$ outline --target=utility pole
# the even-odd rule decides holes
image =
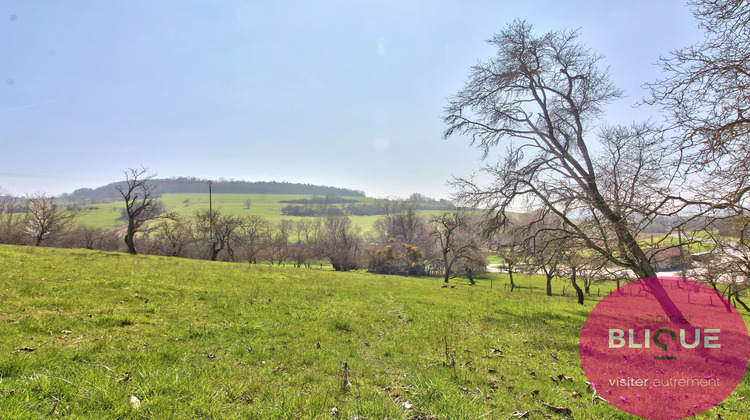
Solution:
[[[208,183],[209,193],[209,228],[210,238],[209,242],[211,247],[211,252],[213,253],[214,248],[213,237],[212,238],[213,230],[213,225],[212,202],[212,181],[210,180],[206,183]]]
[[[687,263],[685,256],[683,255],[683,251],[682,238],[681,229],[678,227],[677,231],[678,235],[679,252],[680,254],[681,270],[682,278],[686,278],[686,267],[685,267]]]

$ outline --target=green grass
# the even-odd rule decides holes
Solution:
[[[715,246],[710,242],[706,241],[702,241],[699,239],[707,239],[708,235],[703,232],[691,232],[690,235],[682,238],[684,249],[691,253],[698,253],[707,252],[713,250]],[[678,246],[680,242],[679,238],[675,236],[653,235],[652,238],[639,240],[639,243],[642,248],[647,248],[652,247],[652,239],[655,247],[663,247],[661,248]],[[691,240],[692,236],[696,240]]]
[[[282,215],[282,208],[290,204],[281,202],[314,197],[301,195],[261,194],[212,194],[212,204],[214,210],[219,210],[226,214],[241,215],[260,215],[272,222],[277,222],[283,219],[298,220],[302,217]],[[125,224],[122,220],[118,220],[125,205],[120,201],[114,201],[109,203],[99,203],[91,206],[96,209],[83,211],[78,218],[79,222],[88,226],[109,229],[121,229]],[[209,201],[208,194],[192,193],[182,194],[165,194],[159,199],[164,203],[167,210],[172,211],[187,217],[193,217],[196,211],[209,209]],[[362,228],[363,232],[370,230],[374,222],[380,216],[349,216],[354,224]],[[348,199],[356,199],[360,203],[371,203],[377,199],[361,197],[340,197]],[[439,210],[420,210],[420,214],[428,216],[439,213]],[[247,209],[244,202],[251,199],[251,207]]]
[[[511,418],[512,413],[532,410],[530,418],[622,419],[633,418],[592,397],[578,362],[577,342],[583,322],[597,300],[592,298],[583,306],[575,305],[572,295],[547,297],[542,294],[544,281],[538,276],[516,276],[521,292],[503,291],[504,275],[483,276],[473,288],[462,279],[453,280],[454,288],[441,288],[440,278],[415,278],[225,263],[88,251],[0,246],[0,414],[0,418],[43,418],[53,411],[70,418],[357,418],[378,419],[435,418],[450,419]],[[746,379],[720,407],[698,417],[746,418],[744,398],[750,396],[750,385]],[[572,409],[572,417],[555,413],[541,403]],[[130,395],[142,401],[138,409],[131,408]],[[559,375],[571,377],[572,381],[550,381]],[[555,282],[556,294],[566,284]]]

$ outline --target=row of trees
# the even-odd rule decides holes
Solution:
[[[484,253],[486,246],[479,240],[479,214],[459,211],[444,212],[430,219],[420,215],[415,208],[393,206],[375,222],[374,230],[365,234],[345,215],[332,215],[322,218],[283,219],[274,223],[260,216],[228,214],[218,209],[200,210],[189,216],[163,211],[150,182],[152,176],[144,168],[125,172],[126,182],[117,187],[124,201],[123,216],[127,225],[118,231],[109,231],[88,227],[75,221],[80,212],[74,207],[61,206],[55,197],[39,194],[21,200],[5,195],[0,202],[0,242],[41,246],[75,247],[213,260],[281,263],[291,261],[298,267],[310,265],[310,261],[327,260],[335,270],[343,271],[362,268],[386,274],[422,275],[429,271],[443,274],[446,282],[462,270],[473,278],[473,273],[483,271],[486,264]]]
[[[488,254],[499,255],[511,282],[511,291],[515,288],[514,273],[521,272],[544,274],[547,280],[547,294],[552,295],[552,281],[556,278],[571,279],[581,304],[594,281],[602,279],[624,279],[628,277],[604,259],[581,248],[574,248],[548,218],[544,228],[531,232],[527,230],[533,214],[515,215],[505,229],[487,237],[484,233],[488,221],[482,212],[453,210],[426,217],[411,207],[397,208],[376,220],[373,231],[364,233],[346,216],[331,216],[324,218],[283,219],[274,223],[258,215],[243,216],[205,209],[188,216],[175,213],[157,214],[158,204],[135,188],[129,194],[124,190],[124,199],[131,205],[122,212],[137,219],[117,233],[76,224],[77,209],[59,206],[55,198],[39,194],[21,201],[5,196],[0,209],[0,242],[20,244],[86,248],[113,251],[128,251],[130,247],[146,254],[228,261],[267,262],[273,264],[292,263],[299,268],[325,260],[337,270],[343,271],[362,268],[376,273],[406,275],[440,274],[446,283],[454,276],[463,274],[474,284],[474,274],[486,271]],[[133,204],[135,196],[147,199],[138,202],[147,206],[144,210]],[[715,276],[705,279],[715,285],[720,283]],[[711,267],[724,267],[713,260]],[[122,240],[133,231],[132,239]]]
[[[61,205],[56,198],[42,193],[37,193],[29,196],[22,200],[10,195],[0,195],[0,243],[29,245],[40,246],[44,245],[53,246],[98,249],[113,251],[121,248],[122,238],[118,236],[116,232],[94,228],[76,223],[76,218],[79,213],[78,207]]]
[[[312,261],[326,260],[336,270],[342,271],[363,268],[376,273],[407,275],[440,274],[446,283],[455,275],[464,274],[473,285],[475,274],[486,271],[488,254],[499,255],[510,279],[511,291],[515,288],[514,273],[521,272],[544,274],[547,281],[547,294],[552,295],[552,281],[556,278],[570,279],[581,303],[594,281],[601,279],[627,279],[627,275],[601,256],[575,244],[562,230],[563,220],[549,214],[542,223],[535,223],[537,215],[532,213],[510,216],[501,230],[487,230],[496,221],[477,211],[449,210],[426,218],[413,207],[392,207],[374,223],[374,230],[364,233],[347,216],[335,215],[322,218],[283,219],[274,223],[260,216],[229,214],[217,209],[200,210],[190,215],[165,212],[153,196],[146,171],[130,171],[126,173],[128,189],[123,188],[121,192],[125,206],[123,213],[129,223],[117,233],[75,224],[77,209],[59,206],[55,198],[39,194],[20,202],[5,196],[0,209],[0,242],[138,252],[158,255],[215,260],[279,263],[292,262],[296,267],[310,266]],[[718,279],[707,279],[717,285]]]

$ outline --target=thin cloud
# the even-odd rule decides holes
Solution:
[[[37,107],[51,104],[61,102],[64,100],[62,99],[58,99],[54,100],[51,100],[32,104],[24,105],[13,107],[0,109],[0,112],[6,112],[19,110]]]

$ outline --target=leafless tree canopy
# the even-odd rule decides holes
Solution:
[[[675,199],[682,211],[682,224],[697,229],[705,229],[709,234],[723,223],[746,227],[750,216],[750,202],[748,198],[750,171],[750,2],[731,0],[693,0],[689,2],[699,24],[706,34],[701,43],[676,50],[660,60],[665,77],[647,86],[652,94],[647,103],[660,105],[667,116],[673,148],[681,152],[681,168],[686,177],[685,188]],[[728,240],[719,236],[713,238],[717,253],[722,255],[722,262],[733,262],[724,268],[747,266],[749,245],[745,240],[740,227],[736,239]]]
[[[474,271],[479,271],[487,265],[481,250],[483,246],[480,233],[480,220],[469,213],[456,210],[454,211],[445,211],[431,218],[432,231],[439,251],[444,274],[444,283],[448,283],[451,276],[456,275],[455,265],[460,265],[469,278],[471,284],[475,284],[473,277]]]
[[[700,25],[705,30],[705,39],[701,43],[673,51],[659,60],[665,74],[664,78],[647,85],[653,96],[646,102],[661,105],[673,128],[679,131],[676,145],[685,152],[685,158],[693,171],[716,165],[725,166],[727,158],[736,163],[746,162],[750,156],[750,93],[750,2],[733,0],[694,0],[689,2]]]
[[[53,234],[67,230],[69,228],[77,214],[76,212],[67,210],[61,207],[55,202],[55,198],[44,194],[41,193],[28,197],[26,201],[26,232],[32,237],[35,246],[41,245],[43,241]]]
[[[331,215],[326,217],[321,223],[321,227],[315,239],[315,244],[318,254],[329,260],[331,264],[336,271],[347,271],[357,268],[361,244],[360,229],[352,224],[350,219],[346,216]]]
[[[491,180],[491,185],[482,185],[473,178],[459,178],[454,183],[459,192],[456,197],[464,203],[490,209],[495,215],[495,227],[505,224],[507,213],[522,204],[535,209],[540,221],[552,215],[564,222],[562,228],[567,236],[575,238],[616,264],[630,269],[640,277],[652,277],[656,274],[635,239],[637,218],[633,217],[632,205],[628,200],[641,193],[640,177],[644,176],[648,155],[642,154],[636,167],[623,167],[622,180],[616,174],[605,177],[598,172],[602,165],[590,151],[588,142],[594,137],[604,106],[621,96],[621,91],[612,84],[607,71],[599,68],[599,57],[579,43],[577,31],[558,31],[536,36],[527,22],[515,21],[487,42],[498,49],[495,56],[474,66],[465,87],[453,98],[445,109],[446,137],[456,134],[469,135],[473,145],[483,148],[485,161],[503,140],[506,150],[496,163],[484,166],[482,170]],[[649,142],[647,128],[635,126],[631,128],[609,129],[600,132],[601,139],[610,141],[609,159],[619,159],[613,153],[635,153],[636,148]]]

